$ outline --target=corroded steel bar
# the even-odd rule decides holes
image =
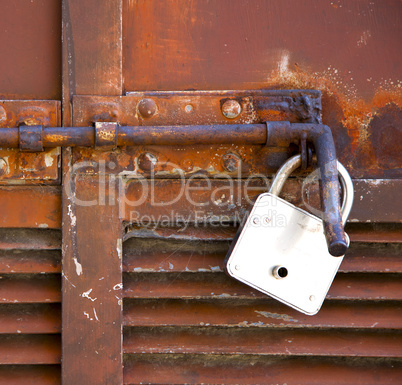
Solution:
[[[346,252],[348,245],[342,222],[340,211],[340,206],[339,185],[335,146],[330,128],[321,124],[311,124],[307,123],[299,124],[291,124],[288,122],[267,122],[267,145],[272,146],[286,146],[293,142],[298,142],[305,137],[313,143],[317,154],[317,161],[320,172],[320,181],[321,201],[324,213],[323,214],[324,230],[330,254],[334,256],[343,256]]]
[[[230,124],[225,125],[171,126],[116,126],[116,140],[117,146],[152,145],[181,145],[204,144],[262,144],[266,142],[266,126],[263,124]],[[43,147],[47,148],[52,147],[91,147],[95,146],[96,140],[96,134],[95,127],[43,127]],[[19,128],[7,128],[0,131],[0,147],[7,148],[19,148]]]

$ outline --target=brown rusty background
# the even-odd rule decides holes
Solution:
[[[379,1],[346,1],[342,0],[324,1],[254,1],[230,0],[170,2],[136,0],[123,2],[123,35],[124,41],[123,70],[125,91],[205,89],[258,89],[262,88],[317,89],[323,91],[323,122],[333,128],[339,159],[358,177],[399,177],[402,161],[401,124],[402,110],[401,72],[402,56],[400,48],[402,7],[399,0]]]
[[[20,0],[16,1],[0,0],[0,24],[1,28],[0,39],[0,50],[1,54],[0,69],[0,99],[61,99],[61,0]]]

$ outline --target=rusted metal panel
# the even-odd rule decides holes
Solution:
[[[3,28],[0,38],[0,48],[2,60],[0,66],[0,99],[61,99],[61,0],[21,0],[17,2],[0,0],[0,24]]]
[[[61,234],[59,230],[43,229],[30,229],[2,228],[0,232],[0,255],[1,265],[0,294],[0,383],[19,384],[24,380],[19,373],[24,373],[28,376],[28,382],[36,384],[54,383],[60,375],[59,367],[61,354],[61,304],[61,287],[60,264]],[[18,373],[13,369],[12,364],[18,364],[22,370]],[[27,216],[28,206],[23,206],[26,211],[22,213]],[[25,193],[31,191],[33,187],[25,188]],[[52,367],[45,366],[50,363]]]
[[[165,354],[169,353],[176,354],[253,354],[297,356],[304,355],[353,357],[358,356],[396,357],[400,354],[401,336],[392,331],[381,332],[364,330],[359,332],[354,330],[332,331],[322,331],[302,329],[288,330],[278,330],[267,331],[261,328],[257,329],[248,328],[234,328],[226,330],[221,328],[201,328],[166,328],[162,329],[144,328],[126,328],[124,338],[124,353],[129,354]],[[381,352],[376,352],[376,346],[382,346]]]
[[[229,124],[249,124],[272,120],[283,120],[293,122],[307,121],[314,122],[319,122],[321,110],[321,93],[317,91],[308,89],[300,90],[255,90],[197,91],[178,91],[160,92],[156,89],[151,92],[131,92],[124,96],[117,97],[87,96],[77,96],[73,97],[74,113],[74,126],[80,126],[87,125],[97,121],[107,121],[118,122],[123,125],[157,126],[174,125]],[[239,113],[235,115],[227,115],[224,104],[228,101],[237,102]]]
[[[184,271],[193,273],[202,272],[224,272],[223,264],[230,242],[226,241],[216,242],[208,242],[167,239],[156,238],[132,238],[126,241],[124,246],[123,271],[140,273],[145,272],[163,272],[180,273]],[[401,244],[381,244],[353,242],[350,247],[341,265],[339,272],[361,272],[402,273],[402,261],[400,257],[402,250]]]
[[[147,180],[134,172],[125,174],[126,178],[122,179],[124,188],[121,203],[124,219],[141,227],[150,227],[154,224],[165,226],[178,226],[185,228],[191,223],[197,222],[202,224],[213,223],[229,227],[228,222],[241,222],[245,217],[246,213],[253,201],[259,194],[268,191],[271,181],[264,173],[241,179],[220,175],[209,177],[203,173],[185,178],[185,174],[179,179],[159,179]],[[400,222],[402,217],[402,206],[400,202],[386,198],[397,195],[401,187],[401,180],[390,181],[364,180],[359,180],[355,189],[356,201],[351,213],[350,222]],[[320,208],[318,186],[303,186],[303,179],[290,179],[285,185],[281,196],[296,205],[307,210],[311,207]],[[371,188],[372,184],[379,187]]]
[[[127,298],[183,298],[187,299],[202,298],[212,299],[227,298],[239,299],[268,298],[264,294],[234,280],[221,273],[212,274],[200,272],[194,277],[193,273],[182,272],[177,274],[171,273],[159,273],[125,274],[123,296]],[[339,273],[335,278],[326,298],[342,300],[402,300],[402,283],[399,276],[388,274],[384,275],[378,274],[363,275],[350,273],[346,274]]]
[[[121,95],[122,89],[122,0],[91,0],[83,2],[79,0],[62,0],[63,13],[63,64],[62,68],[63,78],[63,124],[67,126],[71,125],[71,100],[73,95]]]
[[[61,273],[61,250],[0,250],[0,273],[55,273]]]
[[[402,104],[400,74],[401,53],[399,47],[400,34],[398,24],[402,11],[398,0],[375,3],[369,1],[309,2],[292,0],[277,2],[254,1],[253,4],[239,0],[214,1],[206,3],[194,0],[184,8],[177,2],[162,4],[156,1],[124,1],[123,23],[124,51],[123,73],[126,91],[178,90],[195,89],[251,89],[255,88],[318,89],[323,92],[323,122],[333,128],[338,156],[355,177],[378,178],[400,177],[400,125]]]
[[[117,204],[110,204],[110,199],[116,199],[115,185],[105,194],[104,199],[109,204],[81,204],[77,199],[88,201],[93,199],[93,191],[99,191],[99,187],[109,186],[109,180],[101,180],[97,177],[71,175],[70,158],[65,158],[64,177],[71,183],[69,189],[64,189],[63,204],[63,331],[63,363],[62,374],[63,382],[67,384],[122,384],[122,355],[121,351],[122,329],[121,322],[122,300],[121,294],[122,284],[122,227]],[[93,367],[99,368],[94,372]]]
[[[30,385],[61,385],[60,367],[59,365],[2,365],[0,368],[0,385],[25,385],[28,378]]]
[[[7,148],[2,148],[0,151],[0,184],[59,184],[59,168],[60,148],[47,149],[45,152],[29,153],[23,153],[15,149]],[[61,122],[60,107],[60,101],[6,100],[0,101],[0,132],[6,132],[8,147],[14,147],[15,135],[8,134],[9,130],[6,127],[13,127],[23,125],[28,127],[37,125],[50,126],[58,126]]]
[[[61,278],[59,274],[32,274],[26,275],[20,274],[12,275],[14,274],[6,275],[1,275],[0,288],[0,303],[57,303],[61,301]]]
[[[0,335],[0,364],[59,364],[61,359],[60,354],[60,335]]]
[[[370,329],[398,329],[402,328],[401,307],[399,303],[384,301],[325,301],[319,313],[313,317],[301,314],[271,299],[261,299],[247,300],[224,298],[217,300],[206,300],[164,299],[160,300],[152,299],[125,299],[124,304],[124,325],[138,327],[142,326],[163,327],[169,326],[178,327],[182,326],[207,327],[217,326],[224,327],[268,327],[312,328],[319,327],[323,328]]]
[[[58,187],[53,187],[49,186],[36,188],[37,187],[28,187],[16,186],[10,187],[0,186],[0,209],[1,213],[0,224],[0,228],[36,228],[57,229],[61,229],[61,189]]]
[[[58,302],[51,304],[0,304],[0,334],[52,334],[61,332],[61,306]]]
[[[1,229],[0,234],[0,250],[12,250],[16,249],[21,250],[59,250],[61,247],[61,232],[56,230],[20,229]]]
[[[402,370],[397,360],[386,362],[365,358],[355,358],[349,361],[342,359],[312,357],[292,358],[247,356],[237,355],[230,357],[211,355],[204,355],[191,358],[185,355],[154,355],[148,354],[143,356],[127,357],[125,364],[125,384],[133,384],[148,383],[157,384],[166,383],[167,377],[171,383],[180,384],[190,383],[197,384],[209,383],[242,384],[278,384],[282,383],[304,385],[344,385],[355,384],[376,385],[380,383],[385,385],[398,383],[402,375]]]

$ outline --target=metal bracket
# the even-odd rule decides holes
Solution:
[[[60,101],[27,100],[1,100],[0,106],[0,184],[59,184],[59,162],[60,148],[43,148],[42,126],[50,127],[60,125]]]

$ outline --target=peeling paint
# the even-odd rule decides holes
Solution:
[[[266,318],[281,319],[286,321],[295,322],[295,323],[300,322],[286,314],[273,313],[264,311],[259,311],[255,310],[255,312],[265,317]]]
[[[73,260],[75,264],[76,268],[76,272],[78,276],[82,275],[83,273],[83,271],[81,263],[79,263],[76,257],[73,257]]]
[[[81,296],[84,298],[86,298],[92,301],[93,302],[97,300],[97,298],[92,298],[88,295],[93,291],[92,287],[91,289],[87,290],[89,291],[83,292]]]

